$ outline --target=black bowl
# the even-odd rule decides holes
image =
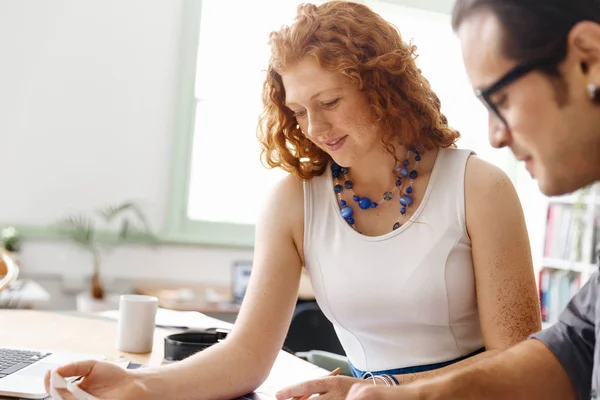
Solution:
[[[227,332],[219,329],[210,329],[206,330],[191,330],[179,333],[169,335],[164,338],[164,360],[167,362],[180,361],[221,341],[226,337]]]

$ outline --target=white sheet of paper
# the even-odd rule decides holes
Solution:
[[[328,375],[329,371],[307,362],[299,363],[297,359],[292,355],[284,352],[280,352],[277,358],[269,376],[266,380],[256,391],[256,393],[272,396],[281,389],[290,385],[296,384],[307,380],[320,378]]]
[[[223,329],[231,329],[233,324],[217,319],[211,317],[201,313],[193,311],[179,311],[161,308],[158,308],[156,316],[156,326],[160,327],[169,328],[200,329],[218,328]],[[101,312],[97,314],[110,319],[118,320],[119,316],[119,310],[110,310],[108,311]]]

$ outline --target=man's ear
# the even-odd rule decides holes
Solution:
[[[577,66],[586,77],[588,81],[600,84],[600,24],[590,21],[581,21],[573,26],[567,38],[567,59],[572,66]]]

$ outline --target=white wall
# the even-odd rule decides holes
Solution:
[[[2,191],[0,198],[0,222],[41,226],[51,224],[68,214],[89,210],[131,199],[140,201],[155,228],[162,228],[166,216],[174,132],[179,42],[182,17],[182,0],[147,1],[143,0],[52,0],[1,0],[0,6],[0,164]],[[229,281],[230,267],[234,260],[251,258],[249,251],[166,246],[157,249],[121,248],[104,260],[104,275],[202,280],[225,283]],[[24,273],[56,273],[75,276],[89,273],[89,260],[68,243],[53,241],[26,241],[22,257]]]

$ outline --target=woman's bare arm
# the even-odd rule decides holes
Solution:
[[[446,367],[426,372],[397,376],[398,380],[404,383],[423,378],[431,378],[485,359],[524,340],[531,334],[541,330],[541,317],[529,241],[524,218],[520,203],[511,181],[500,169],[472,155],[468,160],[465,176],[465,203],[467,231],[471,239],[478,308],[484,343],[486,351]]]
[[[225,341],[176,364],[140,372],[152,398],[161,399],[170,398],[183,399],[230,399],[253,391],[266,379],[285,338],[296,302],[302,263],[297,240],[301,240],[303,225],[303,190],[301,182],[291,176],[284,179],[271,194],[256,228],[256,240],[252,274],[244,300],[233,330]]]

